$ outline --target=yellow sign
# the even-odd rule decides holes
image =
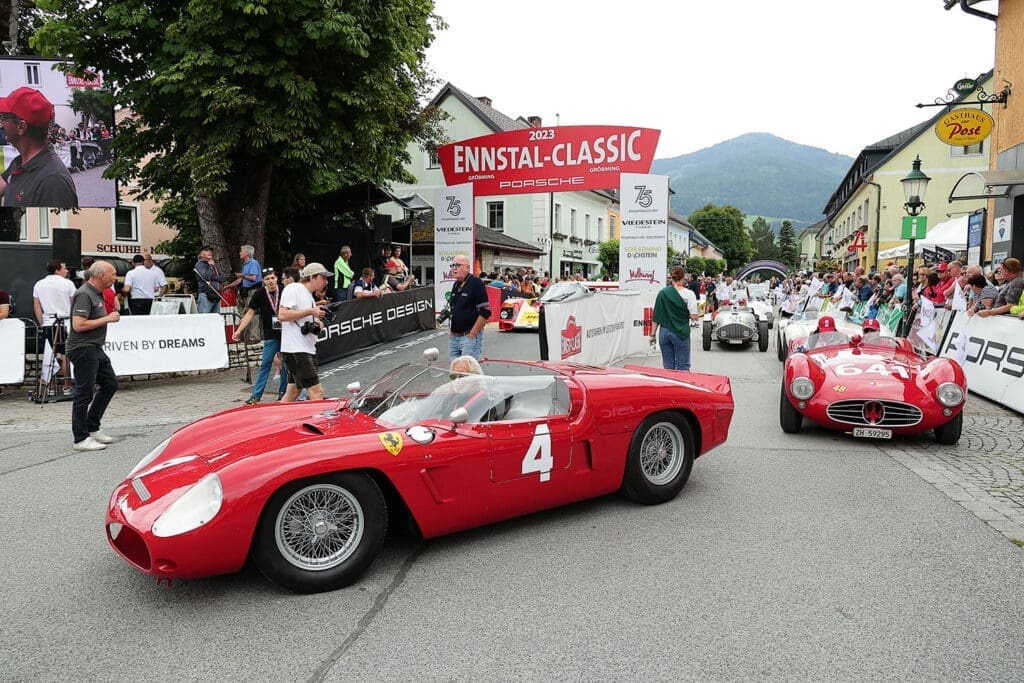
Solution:
[[[964,108],[952,111],[940,119],[936,124],[934,129],[937,136],[942,142],[952,146],[967,146],[976,144],[982,141],[990,135],[994,124],[993,118],[985,111],[978,109],[968,109]]]
[[[388,432],[378,435],[379,439],[384,447],[391,455],[396,456],[399,454],[403,446],[403,439],[400,433],[394,432]]]

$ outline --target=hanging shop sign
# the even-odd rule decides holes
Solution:
[[[455,142],[438,148],[438,156],[447,186],[472,182],[474,196],[618,188],[620,173],[649,173],[660,134],[660,130],[625,126],[559,126],[508,131]]]
[[[994,125],[994,121],[991,115],[980,109],[963,108],[952,111],[941,118],[935,125],[934,129],[937,136],[942,142],[952,146],[967,146],[976,144],[982,141],[990,135]]]

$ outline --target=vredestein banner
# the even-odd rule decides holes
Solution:
[[[434,308],[434,288],[418,287],[377,297],[357,298],[331,307],[335,317],[325,327],[318,338],[316,346],[318,363],[328,362],[372,345],[392,340],[413,332],[435,328]]]
[[[622,173],[620,180],[620,198],[621,212],[620,219],[619,282],[621,288],[644,290],[663,287],[666,281],[669,185],[667,175]]]
[[[474,261],[474,192],[472,183],[464,183],[459,185],[447,186],[436,191],[434,215],[434,245],[435,307],[438,312],[447,304],[446,294],[450,291],[455,279],[450,269],[453,259],[459,255],[467,255],[472,268]]]

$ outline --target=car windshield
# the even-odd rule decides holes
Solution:
[[[447,420],[457,408],[466,408],[469,423],[536,418],[567,413],[569,409],[568,390],[563,380],[554,374],[503,375],[499,376],[452,373],[441,367],[418,364],[408,364],[396,368],[365,388],[349,402],[348,408],[365,414],[390,427],[404,427],[428,420]]]
[[[574,282],[556,282],[549,286],[540,299],[542,303],[563,301],[571,297],[584,295],[589,291],[586,287]]]
[[[815,332],[808,336],[806,344],[807,350],[815,349],[842,344],[848,344],[849,338],[841,332],[829,332],[819,333]]]

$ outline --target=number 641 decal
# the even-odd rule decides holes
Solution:
[[[536,472],[540,473],[540,481],[545,482],[550,480],[550,473],[553,468],[553,460],[551,452],[551,439],[548,424],[537,424],[534,436],[522,461],[521,473],[524,475]]]

